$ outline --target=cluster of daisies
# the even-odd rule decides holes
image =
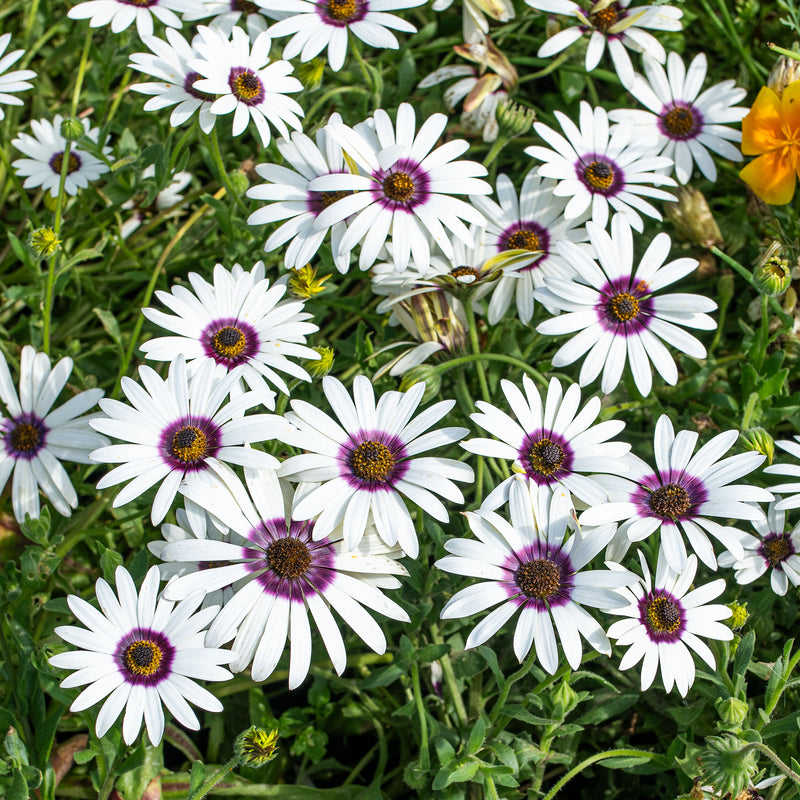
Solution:
[[[264,203],[249,218],[250,225],[272,225],[264,250],[280,251],[287,269],[301,268],[327,244],[337,270],[368,269],[383,310],[415,340],[385,367],[394,376],[464,347],[468,317],[476,311],[496,325],[513,306],[522,323],[532,323],[537,303],[550,315],[535,326],[539,334],[570,337],[551,358],[556,368],[582,361],[577,385],[503,381],[497,405],[479,400],[471,421],[489,437],[469,438],[465,427],[441,426],[456,404],[444,399],[423,408],[424,382],[378,396],[363,374],[348,387],[328,374],[320,384],[331,413],[299,398],[282,414],[276,401],[311,379],[319,354],[306,341],[317,329],[284,278],[270,280],[263,265],[215,267],[211,279],[192,273],[142,313],[169,334],[142,344],[147,360],[168,363],[166,379],[148,365],[120,382],[125,401],[84,390],[56,407],[73,367],[26,346],[20,353],[18,392],[5,357],[0,359],[1,426],[0,487],[12,476],[12,508],[20,523],[40,513],[40,490],[63,516],[78,506],[77,492],[61,461],[78,462],[99,491],[116,486],[115,507],[149,494],[151,520],[164,537],[148,545],[157,561],[138,586],[125,567],[95,585],[98,606],[72,595],[68,605],[82,626],[60,626],[55,632],[75,649],[53,655],[52,665],[74,671],[61,685],[83,688],[70,708],[77,712],[102,702],[95,729],[102,736],[124,711],[123,739],[131,744],[144,725],[153,744],[164,735],[164,708],[189,729],[200,727],[192,706],[219,712],[221,702],[195,681],[222,681],[247,668],[256,682],[273,674],[288,646],[288,687],[301,685],[312,662],[312,620],[336,672],[348,664],[341,621],[377,653],[386,650],[386,638],[374,614],[408,623],[408,610],[389,594],[407,573],[401,559],[419,557],[423,514],[445,523],[474,477],[466,453],[510,463],[511,477],[494,486],[479,509],[465,513],[472,536],[448,539],[437,568],[480,580],[453,593],[440,612],[448,620],[488,612],[469,633],[467,647],[483,644],[516,616],[512,647],[520,660],[533,656],[552,675],[563,657],[576,669],[585,645],[610,656],[612,640],[626,649],[620,668],[641,664],[641,687],[650,687],[660,667],[665,688],[685,696],[695,677],[694,653],[713,670],[714,658],[704,639],[732,639],[722,578],[694,586],[698,566],[733,568],[740,584],[767,573],[777,594],[800,584],[800,525],[786,532],[785,510],[800,506],[800,466],[793,462],[767,468],[790,479],[768,491],[743,482],[765,459],[755,452],[728,455],[739,434],[724,431],[696,450],[697,432],[675,431],[665,415],[654,425],[655,468],[630,452],[620,420],[599,421],[601,397],[582,403],[581,388],[599,380],[603,395],[616,389],[627,369],[643,397],[652,391],[653,368],[667,384],[679,380],[670,348],[703,359],[705,346],[685,329],[712,330],[714,303],[703,296],[663,291],[695,270],[696,260],[670,257],[670,237],[661,232],[634,258],[634,236],[694,171],[716,180],[715,155],[738,161],[743,92],[730,81],[705,88],[706,58],[697,55],[688,66],[647,31],[680,30],[681,11],[666,5],[630,7],[630,1],[525,0],[535,9],[574,21],[544,43],[538,55],[549,57],[588,35],[587,71],[609,53],[622,83],[646,110],[607,110],[581,102],[576,121],[556,110],[559,129],[535,123],[542,144],[527,148],[532,163],[518,190],[506,174],[489,185],[485,166],[463,158],[470,145],[460,138],[438,145],[448,121],[443,113],[420,120],[408,102],[350,126],[336,113],[311,135],[303,132],[303,107],[290,96],[303,90],[289,59],[311,60],[325,49],[331,71],[342,69],[350,47],[398,48],[395,32],[414,33],[414,25],[390,12],[420,6],[420,0],[280,0],[232,4],[208,0],[89,0],[73,7],[68,16],[119,32],[135,23],[146,52],[131,54],[131,67],[155,80],[130,87],[146,96],[145,111],[171,108],[171,126],[195,120],[217,149],[215,119],[232,113],[235,137],[253,125],[263,146],[276,129],[281,163],[260,163],[249,197]],[[35,122],[12,143],[26,156],[12,165],[28,187],[73,194],[108,171],[111,150],[85,118],[76,133],[59,117]],[[484,5],[465,0],[464,49],[482,69],[429,76],[424,86],[458,75],[470,82],[455,90],[484,125],[516,78],[490,40]],[[12,93],[30,88],[31,70],[5,71],[23,55],[0,36],[0,102],[20,103]],[[640,573],[621,565],[632,544],[651,539],[655,571],[639,549]],[[272,39],[291,35],[280,60],[270,59]],[[499,1],[490,15],[508,20],[515,9]],[[730,519],[753,523],[755,534],[728,526]],[[642,54],[643,75],[635,72],[628,50]],[[172,176],[171,198],[187,184],[185,176]],[[190,41],[177,29],[201,20]],[[800,444],[780,442],[796,462]],[[165,40],[154,35],[153,17],[165,26]],[[437,455],[460,444],[461,459]],[[497,80],[482,80],[490,60]],[[603,569],[587,568],[604,551]]]

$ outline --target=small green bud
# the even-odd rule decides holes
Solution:
[[[62,121],[60,131],[61,135],[68,141],[76,141],[84,135],[85,130],[83,125],[79,119],[72,117],[68,117]]]
[[[766,456],[767,464],[772,464],[775,450],[774,440],[770,434],[762,427],[754,427],[746,430],[741,433],[741,437],[748,450],[754,451]]]
[[[750,785],[757,770],[757,752],[748,746],[748,742],[729,734],[721,736],[711,736],[706,739],[706,746],[699,757],[703,774],[703,782],[711,784],[719,796],[729,793],[735,797]]]
[[[239,757],[240,763],[255,767],[260,767],[274,759],[277,754],[277,747],[278,733],[277,729],[270,731],[265,730],[253,725],[237,737],[234,744],[234,751]]]
[[[734,630],[741,628],[746,622],[749,617],[749,613],[747,611],[747,603],[739,604],[735,602],[732,602],[726,605],[732,612],[732,616],[726,620],[726,624]]]
[[[720,698],[716,701],[715,706],[719,715],[723,727],[740,730],[741,723],[746,719],[748,712],[748,706],[746,702],[736,698],[729,697],[725,699]]]
[[[250,184],[248,177],[242,170],[237,169],[229,172],[229,180],[234,191],[240,195],[244,195],[249,188]]]
[[[536,111],[507,99],[498,104],[496,115],[500,130],[500,135],[508,140],[529,132],[536,119]]]
[[[400,391],[407,391],[416,384],[421,382],[425,382],[425,389],[422,402],[425,403],[437,398],[441,389],[441,378],[433,365],[422,364],[411,369],[403,375],[400,386]]]
[[[314,379],[319,379],[329,374],[333,368],[335,357],[335,352],[332,347],[322,346],[311,348],[320,355],[319,359],[303,359],[302,365]]]
[[[777,242],[773,242],[767,249],[754,270],[755,284],[761,294],[769,296],[775,296],[783,294],[789,287],[791,283],[791,272],[787,259],[783,257],[783,246]]]
[[[62,240],[57,237],[53,229],[49,227],[41,227],[31,232],[28,241],[28,245],[39,258],[50,259],[60,247]]]
[[[324,73],[325,62],[319,58],[314,58],[309,61],[300,65],[297,69],[295,73],[307,91],[313,91],[321,86]]]
[[[562,680],[555,689],[552,694],[553,705],[556,716],[563,719],[575,706],[578,701],[578,695],[569,684],[567,680]]]
[[[306,266],[293,268],[288,281],[288,288],[290,292],[294,297],[304,299],[309,299],[319,294],[325,290],[325,283],[331,276],[327,275],[317,278],[317,269],[307,264]]]

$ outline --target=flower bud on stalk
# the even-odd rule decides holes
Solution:
[[[335,356],[335,352],[332,347],[324,346],[318,346],[313,348],[319,355],[320,359],[303,359],[302,365],[314,379],[320,379],[331,372],[334,364]]]
[[[783,294],[789,287],[791,283],[791,271],[788,265],[788,259],[783,257],[783,247],[778,241],[773,241],[762,256],[754,271],[755,284],[761,294],[769,296],[775,296]]]
[[[756,452],[760,453],[766,457],[768,465],[773,463],[775,448],[774,441],[770,434],[762,427],[754,427],[741,432],[741,436],[747,449]]]
[[[62,121],[60,129],[61,135],[68,141],[75,141],[84,135],[85,131],[84,127],[80,120],[73,117],[68,117]]]

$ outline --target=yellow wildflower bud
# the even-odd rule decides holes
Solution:
[[[288,282],[288,287],[291,294],[297,298],[308,299],[320,294],[326,288],[324,284],[331,276],[327,274],[317,279],[317,270],[309,265],[299,268],[292,269]]]
[[[60,246],[62,242],[56,235],[53,229],[45,226],[32,231],[28,240],[28,244],[35,254],[41,258],[48,259],[53,256]]]

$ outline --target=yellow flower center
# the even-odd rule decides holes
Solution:
[[[225,326],[215,333],[211,339],[210,345],[215,354],[220,357],[229,359],[234,358],[243,352],[247,344],[245,336],[241,330],[234,326]]]
[[[619,293],[612,298],[608,304],[608,310],[611,317],[616,321],[621,323],[629,321],[637,317],[640,312],[640,308],[638,300],[632,295],[628,293]]]
[[[672,136],[678,138],[687,138],[695,132],[696,124],[695,116],[690,108],[677,106],[668,111],[662,118],[663,125]]]
[[[530,251],[536,251],[540,249],[540,242],[538,237],[534,232],[527,230],[519,230],[511,234],[507,240],[507,249],[518,249]]]
[[[352,194],[354,192],[347,190],[341,190],[337,191],[323,192],[319,193],[320,203],[323,209],[327,208],[334,203]]]
[[[481,275],[480,270],[466,266],[460,266],[451,270],[450,275],[456,279],[461,278],[467,278],[472,277],[474,281],[480,279]]]
[[[30,452],[35,450],[40,441],[40,432],[37,426],[26,423],[20,423],[13,428],[10,434],[10,440],[12,449],[17,452]]]
[[[565,455],[563,448],[557,443],[548,438],[544,438],[532,445],[528,457],[532,470],[544,477],[549,477],[555,473],[562,465],[564,461]]]
[[[646,606],[646,619],[652,631],[659,633],[674,633],[679,627],[681,623],[681,611],[677,604],[666,597],[661,596],[650,599]]]
[[[687,489],[677,484],[671,483],[657,489],[651,493],[648,500],[650,508],[655,514],[664,518],[677,519],[691,508],[691,499]]]
[[[249,71],[244,71],[231,80],[231,88],[234,95],[240,100],[245,102],[250,101],[257,97],[262,90],[262,84],[257,75]]]
[[[584,168],[584,177],[587,183],[592,187],[596,189],[603,190],[609,189],[613,184],[615,176],[611,165],[604,161],[594,161]]]
[[[787,537],[782,536],[777,538],[769,539],[763,542],[763,548],[764,556],[768,561],[771,567],[775,568],[788,558],[793,553],[793,549],[789,540]]]
[[[328,15],[331,19],[341,22],[349,21],[355,17],[358,9],[356,0],[328,0],[326,7]]]
[[[197,426],[183,426],[173,436],[169,450],[171,455],[179,461],[185,463],[194,463],[203,459],[207,452],[207,437]]]
[[[157,643],[146,639],[141,639],[133,642],[125,649],[122,656],[123,664],[131,675],[140,677],[145,676],[151,676],[156,673],[160,666],[163,656],[163,652]]]
[[[395,457],[387,446],[379,442],[368,440],[357,446],[349,458],[349,464],[355,475],[362,480],[367,481],[385,483],[395,466]]]
[[[589,15],[589,20],[596,30],[606,33],[618,20],[618,13],[613,3],[606,8]]]
[[[407,201],[414,195],[415,189],[415,184],[409,175],[405,172],[400,171],[389,175],[383,180],[382,187],[386,197],[394,201],[403,202]]]
[[[295,579],[305,574],[312,562],[311,554],[306,544],[298,539],[289,536],[274,541],[268,546],[266,558],[269,566],[276,574],[285,579]]]
[[[535,559],[524,563],[518,568],[515,574],[515,581],[522,592],[529,597],[545,600],[557,593],[561,585],[561,574],[558,566],[549,559]]]

